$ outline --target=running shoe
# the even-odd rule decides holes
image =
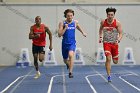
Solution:
[[[72,73],[69,73],[69,78],[73,78],[73,77]]]
[[[111,82],[111,76],[108,76],[108,82]]]
[[[34,78],[34,79],[38,79],[41,75],[41,74],[38,70]]]

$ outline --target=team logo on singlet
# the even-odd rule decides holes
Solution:
[[[75,27],[69,27],[66,29],[75,29]]]

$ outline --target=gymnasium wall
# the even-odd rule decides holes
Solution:
[[[63,2],[68,3],[76,2],[79,3],[111,3],[109,2],[113,3],[111,2],[117,3],[121,3],[125,2],[124,3],[129,2],[133,3],[131,2],[139,2],[139,0],[3,0],[4,2],[15,3],[28,3],[26,4],[31,3],[65,3]]]
[[[19,55],[21,48],[28,48],[29,50],[30,58],[33,63],[31,40],[28,39],[28,35],[30,30],[30,26],[34,24],[34,18],[38,15],[42,17],[42,23],[45,23],[50,29],[53,34],[53,47],[55,51],[56,62],[57,61],[62,66],[63,62],[61,54],[61,42],[62,38],[58,38],[56,34],[57,28],[58,30],[58,25],[60,21],[64,20],[63,13],[65,9],[70,8],[74,10],[75,14],[74,19],[78,20],[80,25],[84,30],[88,34],[86,38],[82,36],[82,34],[78,31],[76,31],[77,47],[83,48],[82,49],[83,53],[92,58],[95,59],[95,55],[99,47],[103,47],[101,46],[103,45],[98,43],[98,31],[101,18],[102,19],[106,18],[105,8],[110,7],[114,7],[117,9],[116,18],[121,22],[123,29],[123,38],[120,44],[120,48],[119,49],[120,55],[119,64],[122,64],[122,62],[124,58],[124,49],[127,47],[131,47],[133,48],[134,56],[136,63],[136,64],[140,64],[139,59],[139,53],[140,41],[139,28],[140,24],[137,22],[140,22],[139,13],[140,9],[140,5],[138,4],[84,4],[78,4],[74,3],[70,4],[38,4],[8,4],[4,3],[0,5],[0,64],[1,66],[6,65],[6,66],[15,65],[16,62],[18,58],[17,56]],[[95,62],[93,62],[86,57],[84,57],[84,59],[87,65],[95,64]],[[47,48],[49,44],[48,36],[47,39]]]

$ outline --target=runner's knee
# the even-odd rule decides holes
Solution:
[[[106,62],[111,62],[111,57],[109,56],[106,57]]]
[[[113,63],[116,64],[118,63],[118,60],[113,59]]]

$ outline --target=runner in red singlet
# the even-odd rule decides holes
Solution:
[[[38,58],[40,62],[43,62],[45,53],[45,50],[44,49],[46,45],[46,31],[49,36],[50,44],[49,49],[52,50],[52,35],[48,27],[41,23],[41,17],[39,16],[38,15],[35,19],[35,23],[32,27],[31,25],[29,36],[29,39],[32,39],[32,51],[34,59],[34,65],[36,70],[36,74],[34,78],[36,79],[40,77],[41,74],[40,73],[38,65]]]
[[[104,49],[106,58],[106,62],[105,64],[108,77],[108,82],[111,82],[111,78],[110,74],[111,70],[111,57],[112,59],[114,64],[117,64],[118,62],[119,53],[118,52],[118,44],[122,38],[122,28],[120,22],[114,18],[116,11],[116,9],[111,7],[112,8],[107,8],[106,11],[107,15],[107,19],[101,21],[99,32],[99,42],[103,42]]]

